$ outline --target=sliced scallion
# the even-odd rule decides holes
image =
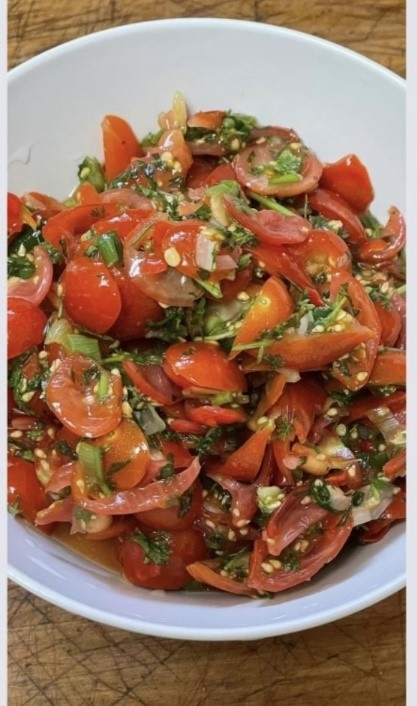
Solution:
[[[81,334],[68,334],[65,340],[68,353],[78,353],[99,361],[101,360],[101,355],[97,339],[88,337]]]
[[[78,459],[81,464],[84,471],[87,489],[92,490],[97,487],[106,496],[111,495],[111,490],[104,477],[103,471],[102,454],[100,448],[84,441],[80,441],[77,446],[76,450],[78,455]]]
[[[111,266],[122,262],[123,248],[119,237],[115,231],[111,231],[101,235],[97,242],[98,249],[106,265]]]

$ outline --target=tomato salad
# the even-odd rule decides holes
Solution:
[[[65,202],[41,193],[8,194],[9,511],[52,535],[61,526],[93,543],[108,541],[123,576],[135,584],[153,589],[220,590],[246,596],[267,596],[307,581],[349,545],[379,541],[394,523],[405,519],[405,221],[394,204],[382,224],[370,210],[374,195],[370,174],[355,153],[331,163],[323,163],[292,128],[259,124],[254,117],[221,110],[188,113],[183,96],[176,94],[172,108],[158,117],[158,129],[140,141],[124,118],[108,114],[102,121],[103,160],[88,156],[79,167],[77,188]]]

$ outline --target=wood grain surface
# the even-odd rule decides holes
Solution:
[[[146,637],[99,625],[69,614],[10,583],[9,592],[9,653],[8,672],[9,706],[194,706],[265,705],[308,706],[402,706],[405,702],[405,591],[401,592],[362,612],[322,627],[291,635],[252,642],[202,643]],[[8,0],[8,59],[10,68],[49,48],[88,33],[132,22],[173,17],[207,16],[240,18],[285,26],[318,35],[358,51],[403,76],[405,72],[405,0],[226,0],[85,0]]]

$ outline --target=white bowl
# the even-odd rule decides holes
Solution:
[[[9,190],[19,193],[32,189],[63,198],[73,189],[78,165],[87,153],[101,157],[100,121],[107,112],[124,116],[140,135],[155,129],[157,113],[168,108],[176,90],[181,90],[191,109],[230,109],[255,115],[261,122],[293,127],[322,160],[333,160],[354,151],[368,167],[377,194],[372,210],[383,221],[391,204],[405,210],[405,87],[403,79],[357,54],[323,40],[284,28],[232,20],[204,19],[180,19],[129,25],[93,34],[52,49],[9,72]],[[268,600],[249,600],[231,595],[149,591],[132,586],[118,576],[88,562],[29,527],[9,519],[9,575],[12,580],[42,598],[86,618],[139,633],[183,639],[208,640],[253,639],[299,631],[331,621],[368,607],[405,586],[405,526],[396,525],[380,543],[351,550],[324,569],[309,583]]]

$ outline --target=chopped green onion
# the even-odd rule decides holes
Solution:
[[[97,339],[88,337],[81,334],[71,334],[66,335],[65,339],[66,347],[68,353],[79,353],[98,361],[101,361],[101,355]]]
[[[76,450],[78,455],[78,459],[81,464],[84,471],[87,488],[91,490],[95,487],[98,486],[101,492],[106,496],[111,495],[111,490],[104,477],[103,471],[102,454],[100,448],[86,442],[80,441],[77,446]]]
[[[195,277],[195,281],[204,289],[210,294],[217,299],[222,299],[222,291],[219,283],[215,282],[207,281]]]
[[[79,166],[78,171],[78,177],[81,183],[85,183],[87,182],[93,185],[98,192],[102,192],[104,190],[106,183],[103,169],[97,158],[87,156]]]
[[[290,172],[276,176],[269,177],[268,182],[273,185],[286,184],[290,184],[298,182],[302,179],[301,175],[295,172]]]
[[[122,262],[123,255],[123,251],[120,239],[116,232],[111,231],[101,235],[97,242],[98,249],[105,263],[109,267]]]
[[[100,376],[98,383],[97,395],[100,401],[103,402],[105,401],[108,394],[109,388],[109,381],[110,377],[108,371],[101,371]]]
[[[249,195],[252,199],[257,201],[261,204],[284,215],[293,216],[295,215],[293,211],[283,206],[274,199],[262,196],[251,191],[249,191]]]

